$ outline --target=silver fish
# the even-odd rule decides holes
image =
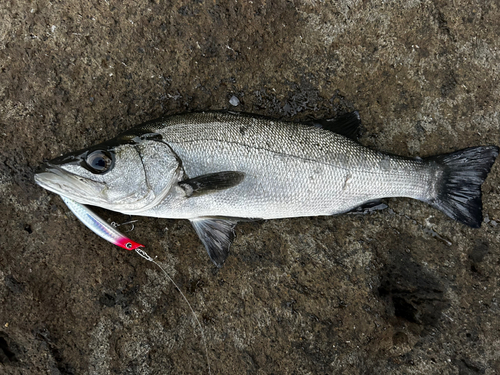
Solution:
[[[387,197],[410,197],[430,204],[454,219],[472,227],[479,227],[482,221],[481,186],[498,154],[498,146],[473,147],[449,154],[415,159],[384,154],[365,147],[355,141],[360,126],[359,113],[354,112],[330,121],[320,121],[322,127],[278,121],[231,113],[196,113],[174,116],[140,125],[106,142],[55,159],[46,163],[35,176],[35,181],[42,187],[82,204],[90,204],[126,214],[190,220],[214,263],[220,267],[226,259],[230,245],[234,238],[234,224],[243,219],[271,219],[339,214],[349,211],[368,202]]]

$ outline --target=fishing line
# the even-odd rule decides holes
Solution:
[[[175,287],[179,292],[189,307],[196,322],[200,330],[204,346],[206,357],[209,375],[211,374],[211,370],[208,352],[208,349],[203,329],[199,320],[198,319],[194,310],[186,297],[179,287],[169,275],[161,265],[148,255],[145,251],[140,248],[136,248],[135,250],[137,254],[148,261],[152,262],[161,269],[167,278]]]

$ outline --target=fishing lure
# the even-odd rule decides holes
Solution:
[[[194,310],[184,294],[179,287],[161,265],[152,258],[143,250],[144,246],[128,238],[113,227],[84,205],[77,202],[67,197],[60,195],[61,198],[67,206],[84,225],[90,229],[96,234],[102,238],[114,244],[127,250],[134,250],[143,258],[153,263],[161,269],[167,278],[175,287],[180,293],[184,300],[187,304],[197,324],[201,334],[203,342],[208,369],[208,373],[211,374],[211,369],[206,340],[202,326]]]
[[[68,207],[82,223],[90,229],[96,234],[102,238],[114,244],[127,250],[135,250],[145,246],[132,240],[125,236],[85,206],[67,197],[61,195],[62,199]]]

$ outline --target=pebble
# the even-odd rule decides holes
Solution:
[[[234,106],[238,106],[240,103],[239,99],[235,96],[234,95],[230,98],[229,103]]]

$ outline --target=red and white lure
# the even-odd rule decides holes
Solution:
[[[68,207],[82,223],[100,237],[114,244],[127,250],[135,250],[145,246],[130,239],[121,233],[85,206],[65,196],[61,196],[62,199]]]
[[[208,354],[208,350],[203,329],[191,305],[184,294],[179,287],[168,274],[161,265],[152,258],[143,250],[144,246],[128,238],[113,227],[84,205],[77,202],[67,197],[60,195],[61,198],[67,206],[82,223],[100,237],[114,244],[127,250],[134,250],[143,258],[157,265],[163,272],[166,276],[178,290],[190,309],[201,333],[208,367],[208,373],[211,374],[210,362]]]

